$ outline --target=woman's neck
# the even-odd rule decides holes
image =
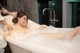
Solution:
[[[15,30],[20,31],[25,31],[27,28],[28,27],[24,27],[18,24],[15,25]]]

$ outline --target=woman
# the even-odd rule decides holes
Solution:
[[[18,39],[18,40],[25,40],[25,41],[22,41],[24,43],[24,42],[27,43],[27,42],[31,42],[31,43],[34,42],[34,43],[37,42],[37,44],[39,43],[39,44],[41,44],[47,47],[49,47],[50,48],[51,47],[52,48],[58,49],[63,51],[63,50],[65,51],[65,50],[68,50],[66,52],[69,53],[69,51],[71,51],[72,49],[75,48],[75,44],[74,43],[76,43],[75,41],[74,42],[70,42],[70,45],[69,42],[67,42],[67,45],[65,41],[62,41],[61,39],[67,39],[67,38],[70,38],[70,39],[73,38],[74,35],[76,35],[77,33],[79,33],[79,27],[74,29],[73,31],[70,31],[66,33],[40,33],[40,32],[38,32],[38,30],[35,29],[35,30],[32,30],[27,26],[27,23],[28,23],[28,15],[23,12],[17,12],[17,15],[16,15],[17,17],[14,18],[13,19],[12,21],[16,25],[14,27],[13,30],[8,32],[7,35],[10,35],[11,38],[15,39],[15,40]],[[57,40],[54,40],[54,39],[57,39]],[[79,43],[77,43],[78,45]],[[72,46],[71,48],[70,46]],[[33,27],[34,27],[34,26]],[[6,38],[6,37],[5,37]],[[26,40],[25,39],[26,39]],[[59,40],[60,39],[60,40]],[[73,46],[74,46],[74,47]],[[77,46],[76,47],[77,47]],[[77,50],[77,49],[76,49]],[[67,52],[68,51],[68,52]],[[70,53],[71,53],[71,52]]]
[[[31,30],[27,25],[28,21],[28,15],[26,13],[22,12],[17,12],[17,16],[16,14],[17,17],[13,18],[12,22],[16,25],[15,26],[12,32],[11,30],[8,34],[9,36],[10,32],[12,34],[16,33],[15,34],[17,33],[18,34],[22,33],[23,34],[31,33],[34,34],[34,32],[32,32],[36,30]],[[52,38],[61,39],[72,38],[78,31],[77,27],[76,29],[67,33],[41,33],[45,38]],[[41,34],[39,32],[36,31],[37,35],[38,33]],[[23,36],[28,36],[26,35],[20,35]],[[34,27],[34,26],[33,25],[33,27]],[[39,31],[39,30],[38,29],[38,31]],[[14,36],[14,35],[13,34],[13,36]]]
[[[2,11],[4,14],[8,14],[14,16],[12,17],[17,17],[13,19],[13,23],[16,24],[15,29],[19,31],[26,31],[24,30],[30,31],[30,30],[27,26],[28,18],[29,17],[25,15],[27,14],[23,12],[14,12],[16,11],[12,12],[11,12],[3,8]],[[79,32],[80,34],[80,29],[79,31],[80,27],[76,27],[75,30],[71,31],[70,31],[67,33],[62,34],[58,33],[59,34],[53,33],[54,34],[48,33],[42,33],[47,36],[45,37],[54,38],[61,38],[62,39],[71,37],[76,36]],[[67,35],[66,34],[71,36],[68,37],[64,36]],[[47,27],[45,26],[41,27],[43,28]],[[27,19],[27,20],[26,21],[26,19]],[[26,27],[23,27],[24,26]],[[33,30],[31,30],[31,31],[32,31]],[[49,35],[50,35],[50,36],[49,37]]]

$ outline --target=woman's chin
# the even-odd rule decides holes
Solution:
[[[26,27],[28,25],[22,25],[22,27]]]

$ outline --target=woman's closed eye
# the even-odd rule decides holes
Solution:
[[[27,18],[25,17],[22,19],[27,20]]]

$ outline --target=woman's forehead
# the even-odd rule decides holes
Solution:
[[[22,17],[27,18],[27,16],[25,15]]]

